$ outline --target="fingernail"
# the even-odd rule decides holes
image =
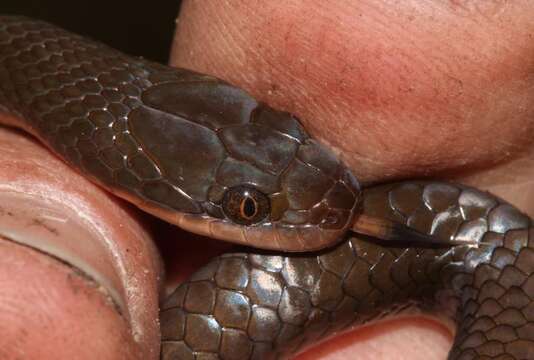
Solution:
[[[80,220],[66,208],[64,204],[59,204],[22,193],[12,193],[0,192],[0,235],[6,239],[34,248],[74,267],[103,287],[118,307],[121,313],[126,313],[126,304],[120,290],[122,286],[116,270],[111,266],[113,262],[105,248],[95,237],[88,228],[86,224],[82,224]]]

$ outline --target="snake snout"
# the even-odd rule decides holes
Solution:
[[[299,148],[294,160],[288,167],[281,177],[282,192],[272,197],[273,221],[278,232],[286,235],[279,241],[284,243],[281,248],[289,248],[290,244],[295,241],[300,244],[291,246],[291,251],[306,251],[320,249],[334,244],[341,239],[343,235],[350,226],[360,200],[361,189],[357,180],[345,166],[328,150],[312,139],[307,139]]]

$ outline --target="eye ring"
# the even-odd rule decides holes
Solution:
[[[271,210],[269,197],[252,186],[240,185],[228,189],[223,195],[222,204],[222,209],[225,215],[233,222],[240,225],[252,225],[260,222],[266,218],[270,213]]]

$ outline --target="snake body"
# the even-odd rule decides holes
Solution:
[[[417,307],[423,312],[450,316],[459,325],[449,359],[534,359],[534,245],[530,236],[534,233],[530,219],[511,206],[488,194],[467,187],[443,183],[410,181],[367,189],[364,193],[364,212],[385,217],[426,233],[437,233],[441,236],[477,238],[478,246],[466,245],[443,249],[417,247],[386,244],[381,244],[371,238],[350,236],[342,243],[328,250],[309,255],[283,255],[258,252],[227,254],[215,259],[178,288],[164,305],[162,312],[162,359],[193,359],[216,354],[222,359],[258,359],[289,358],[300,350],[336,333]]]
[[[193,232],[264,249],[291,251],[316,251],[293,254],[250,249],[247,253],[227,254],[213,260],[174,292],[162,308],[162,359],[252,359],[287,358],[315,342],[354,325],[370,322],[414,305],[429,313],[444,305],[440,299],[455,299],[458,305],[451,315],[459,326],[450,359],[534,359],[534,245],[530,242],[531,220],[510,205],[490,195],[467,187],[437,182],[407,182],[362,189],[345,165],[308,135],[295,117],[257,102],[245,92],[218,79],[182,69],[175,69],[126,55],[43,22],[20,17],[0,16],[0,108],[6,123],[27,130],[75,168],[109,190],[149,212]],[[346,233],[358,213],[387,220],[431,237],[443,239],[442,247],[409,240],[386,243],[371,237]]]

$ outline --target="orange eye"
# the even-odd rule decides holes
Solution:
[[[266,218],[270,212],[270,203],[269,199],[265,194],[250,186],[237,186],[228,189],[224,195],[222,203],[222,208],[226,216],[235,223],[242,225],[251,225],[259,222]]]
[[[249,196],[245,196],[241,201],[240,208],[240,215],[244,218],[249,219],[253,219],[256,214],[257,214],[258,210],[258,205],[255,199]]]

